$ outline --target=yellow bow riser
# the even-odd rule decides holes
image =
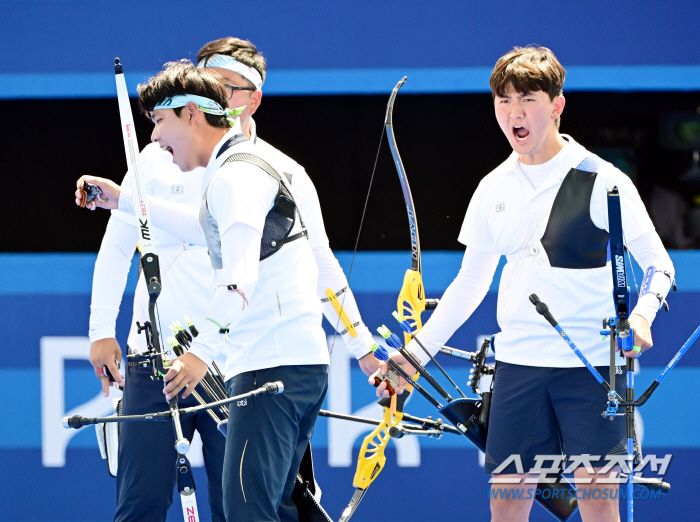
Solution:
[[[422,278],[421,273],[416,270],[408,269],[405,274],[402,288],[399,294],[397,302],[397,310],[402,319],[408,321],[415,333],[422,328],[421,314],[425,309],[426,304]],[[410,335],[404,332],[405,346],[411,341]]]
[[[396,404],[397,396],[393,395],[391,401],[391,407],[384,406],[383,422],[379,425],[369,434],[364,439],[359,457],[355,475],[353,481],[353,485],[357,488],[366,489],[374,480],[382,470],[386,462],[385,450],[391,437],[389,433],[390,428],[399,424],[403,417],[403,411],[398,411],[392,414],[392,410],[396,410]]]

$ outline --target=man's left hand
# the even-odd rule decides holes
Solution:
[[[630,314],[629,320],[630,326],[634,333],[634,346],[638,346],[642,349],[639,353],[633,350],[623,351],[623,356],[630,358],[636,358],[643,352],[652,347],[653,343],[649,324],[645,318],[638,314]]]
[[[186,389],[181,397],[185,399],[191,394],[197,384],[203,379],[207,372],[208,366],[200,359],[195,355],[190,353],[186,353],[175,359],[171,360],[171,368],[164,377],[164,381],[169,384],[163,389],[168,401],[176,396],[181,390]]]

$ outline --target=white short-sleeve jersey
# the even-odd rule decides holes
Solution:
[[[581,269],[553,268],[540,242],[544,234],[556,195],[567,173],[581,163],[590,153],[570,137],[562,135],[569,143],[554,157],[550,174],[535,190],[521,171],[517,154],[513,153],[507,160],[483,179],[472,197],[458,240],[471,248],[516,258],[506,264],[502,273],[498,296],[497,317],[501,332],[496,335],[496,360],[520,365],[558,367],[575,367],[583,365],[553,328],[536,311],[528,297],[534,293],[547,304],[555,318],[593,365],[609,365],[609,343],[601,340],[600,332],[603,317],[613,316],[612,275],[609,261],[606,267]],[[598,170],[590,202],[590,214],[593,224],[600,229],[608,230],[607,205],[607,186],[616,185],[620,190],[624,239],[628,243],[653,230],[653,225],[635,187],[628,177],[608,162],[603,162]],[[514,255],[528,249],[537,253],[524,256]]]

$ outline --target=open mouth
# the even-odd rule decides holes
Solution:
[[[163,146],[165,147],[161,147],[162,150],[168,152],[169,152],[172,156],[173,152],[172,148],[168,146]]]
[[[513,133],[517,141],[525,141],[529,135],[529,130],[523,127],[519,126],[514,126],[513,129]]]

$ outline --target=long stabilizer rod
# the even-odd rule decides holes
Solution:
[[[64,428],[71,428],[78,429],[84,426],[93,424],[102,423],[137,421],[149,421],[170,420],[172,417],[172,411],[165,411],[161,412],[151,413],[141,415],[115,416],[90,418],[77,415],[69,417],[64,417],[62,421]],[[284,389],[284,384],[280,381],[268,383],[253,391],[223,400],[203,405],[186,408],[182,408],[178,410],[181,417],[189,416],[200,411],[221,406],[221,405],[257,396],[274,395],[283,393]]]
[[[598,382],[600,384],[605,388],[606,392],[610,391],[610,386],[596,369],[587,359],[554,318],[545,303],[540,300],[536,294],[531,294],[529,298],[532,304],[535,305],[537,313],[541,315],[550,323],[588,369]]]

